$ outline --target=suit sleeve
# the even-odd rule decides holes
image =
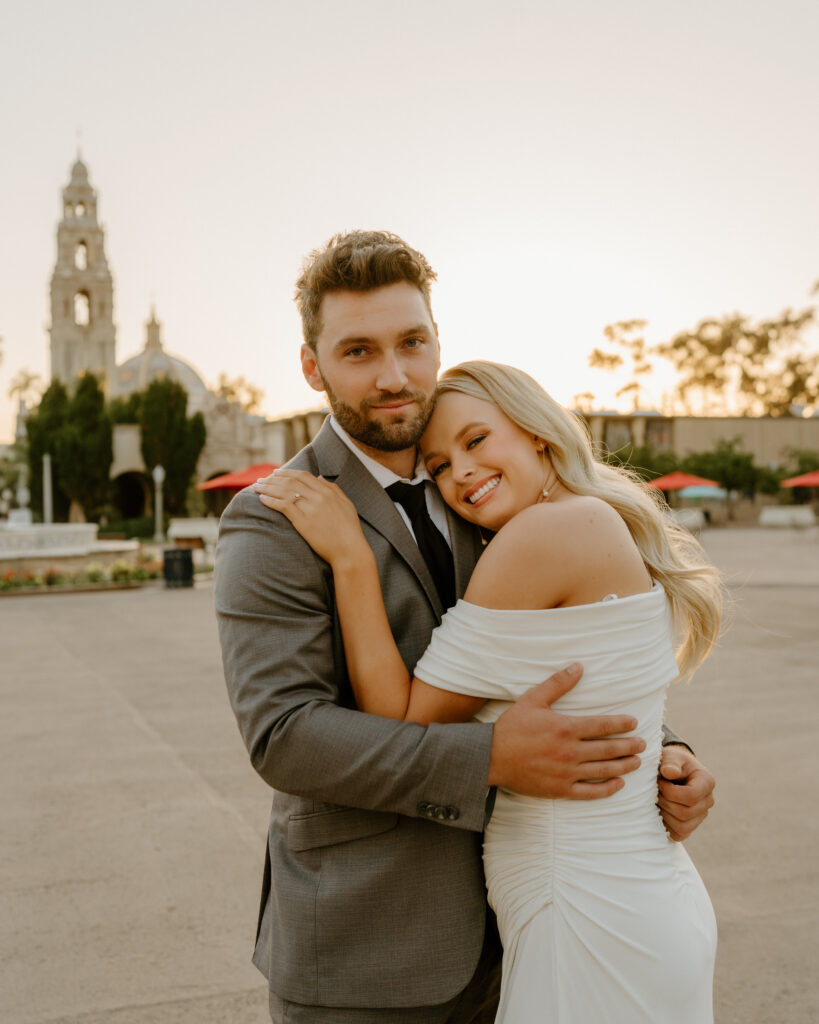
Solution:
[[[693,754],[694,754],[693,748],[683,739],[677,735],[674,731],[664,724],[663,729],[662,746],[677,745],[681,745],[685,747]]]
[[[253,492],[240,492],[222,516],[215,577],[215,603],[228,694],[255,771],[272,787],[283,792],[347,806],[419,816],[430,804],[459,810],[446,824],[478,832],[484,827],[492,727],[477,723],[422,726],[388,720],[339,706],[340,679],[335,668],[331,572],[282,516],[263,507]]]

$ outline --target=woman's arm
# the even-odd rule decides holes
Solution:
[[[362,532],[355,507],[338,486],[303,471],[280,470],[253,486],[264,504],[284,514],[307,542],[333,568],[336,602],[341,627],[348,673],[359,709],[383,717],[425,724],[467,721],[484,704],[486,700],[440,690],[410,676],[394,641],[385,610],[375,558]]]

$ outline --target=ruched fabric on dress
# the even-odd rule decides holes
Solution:
[[[651,592],[592,605],[540,610],[495,610],[461,601],[447,613],[415,671],[419,678],[443,689],[485,697],[489,700],[476,717],[491,722],[522,694],[574,660],[582,662],[585,673],[576,687],[552,706],[565,715],[632,713],[647,744],[639,770],[626,776],[624,789],[600,801],[539,800],[499,790],[485,838],[484,859],[489,900],[496,912],[504,948],[504,978],[498,1022],[514,1024],[587,1024],[591,1021],[630,1024],[707,1024],[712,1021],[712,980],[717,928],[708,895],[684,848],[668,839],[657,809],[657,777],[666,689],[678,674],[673,648],[673,625],[666,594],[656,583]]]

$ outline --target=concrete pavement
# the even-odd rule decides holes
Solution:
[[[0,1022],[13,1024],[263,1024],[268,1020],[263,980],[250,962],[270,796],[250,767],[224,693],[208,582],[192,590],[153,588],[125,592],[0,598]],[[724,530],[709,530],[702,539],[713,557],[729,574],[736,602],[733,624],[718,651],[690,686],[676,686],[669,699],[667,721],[691,741],[718,778],[718,807],[688,847],[710,888],[720,924],[716,1003],[718,1024],[807,1024],[819,1019],[819,984],[814,967],[819,924],[819,876],[813,771],[819,728],[817,681],[819,604],[819,538],[816,531]]]

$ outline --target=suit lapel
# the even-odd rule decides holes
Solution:
[[[456,595],[459,599],[465,592],[473,571],[485,545],[481,538],[479,529],[463,519],[447,506],[446,510],[447,522],[451,539],[455,568],[455,581]]]
[[[413,538],[391,499],[359,460],[338,437],[329,422],[325,421],[321,430],[312,443],[320,475],[335,482],[355,504],[360,517],[385,538],[413,571],[439,619],[444,611],[430,572]]]

